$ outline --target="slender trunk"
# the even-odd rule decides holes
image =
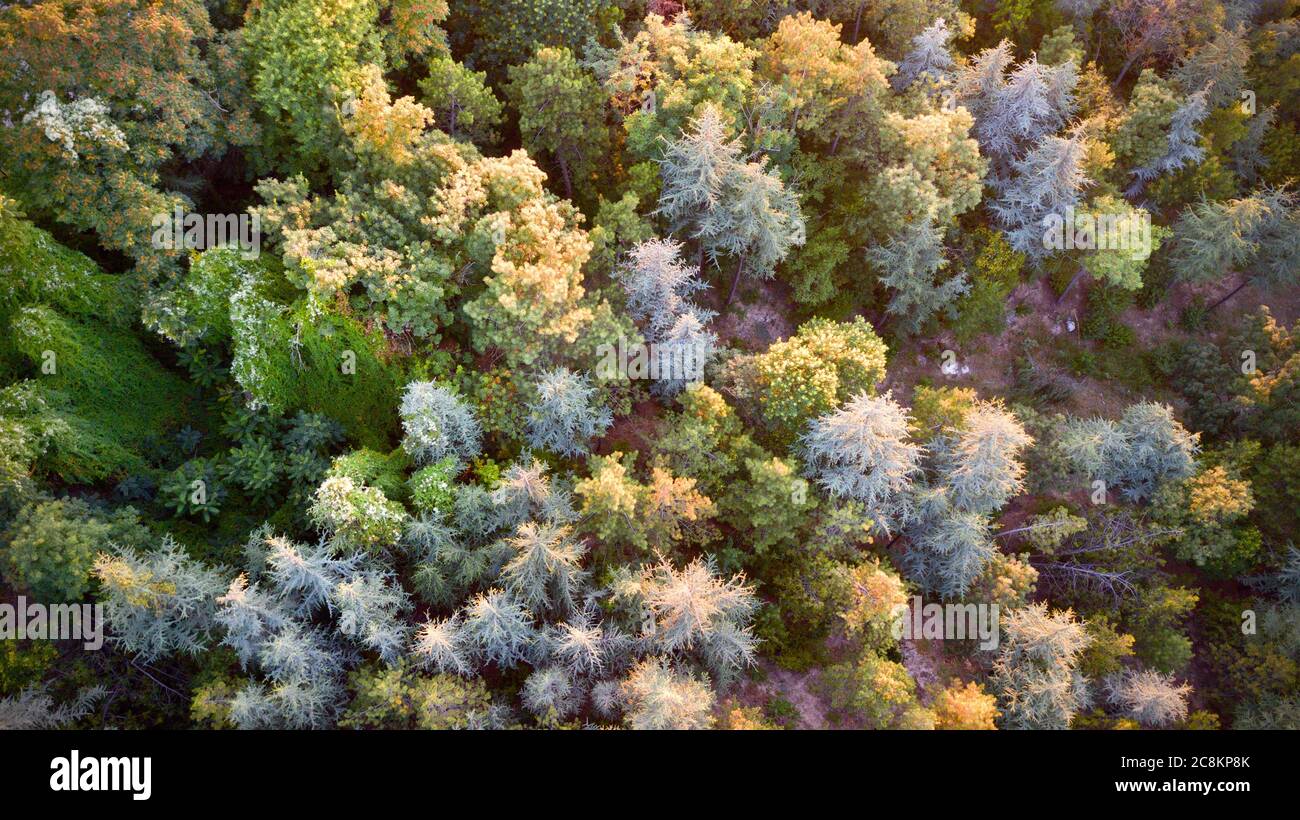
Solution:
[[[1056,304],[1060,304],[1071,289],[1086,270],[1087,269],[1081,265],[1079,269],[1056,300]]]
[[[742,254],[739,261],[728,296],[723,307],[724,311],[730,305],[736,293],[744,268],[747,254]]]
[[[852,39],[854,44],[859,43],[860,26],[866,2],[861,2],[857,11]]]
[[[1221,298],[1206,309],[1207,313],[1215,309],[1247,286],[1250,282],[1249,278],[1247,278],[1229,293]]]
[[[566,199],[572,200],[573,194],[570,170],[562,152],[557,152],[556,159],[561,171],[566,193]]]
[[[1117,88],[1119,87],[1128,71],[1132,66],[1139,56],[1140,52],[1134,52],[1129,57],[1122,67],[1113,84],[1113,88]]]

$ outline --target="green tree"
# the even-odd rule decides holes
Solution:
[[[524,146],[532,156],[548,156],[559,170],[563,183],[564,197],[573,200],[576,190],[585,194],[603,158],[608,152],[603,113],[604,95],[593,77],[582,68],[567,48],[540,48],[527,62],[509,67],[506,94],[520,114],[519,126]],[[575,189],[575,180],[586,183]]]

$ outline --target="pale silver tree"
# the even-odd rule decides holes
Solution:
[[[912,48],[899,65],[896,74],[890,79],[895,91],[903,91],[923,77],[936,84],[951,77],[955,65],[948,45],[954,34],[941,16],[933,23],[912,39]]]
[[[462,623],[459,634],[470,657],[480,664],[492,663],[503,669],[509,669],[529,659],[538,634],[534,627],[532,617],[525,607],[501,589],[493,589],[476,596],[467,603],[462,612]]]
[[[589,440],[602,436],[612,423],[612,415],[608,409],[595,404],[596,390],[585,376],[561,367],[544,373],[536,386],[537,398],[528,408],[527,436],[531,446],[567,457],[575,457],[589,453]]]
[[[830,495],[862,501],[868,513],[883,531],[888,532],[909,518],[908,492],[918,471],[922,448],[910,439],[913,425],[905,410],[892,399],[891,393],[876,397],[863,392],[854,396],[840,408],[813,420],[801,439],[807,473]]]
[[[1084,170],[1086,147],[1082,129],[1076,129],[1069,137],[1046,136],[1021,159],[1011,161],[1012,175],[1006,183],[999,185],[999,197],[990,204],[991,211],[1002,227],[1012,247],[1036,259],[1046,256],[1050,250],[1044,240],[1044,228],[1049,217],[1063,218],[1080,201],[1082,189],[1092,184]]]
[[[1067,729],[1074,716],[1089,705],[1088,681],[1077,671],[1078,659],[1091,640],[1070,610],[1051,612],[1044,603],[1034,603],[1002,615],[1003,637],[990,679],[1002,702],[1002,726],[1012,729]]]
[[[620,268],[619,278],[628,296],[628,311],[635,321],[646,323],[647,338],[655,342],[670,329],[680,315],[688,311],[695,311],[702,322],[707,322],[712,314],[697,307],[690,299],[709,285],[700,278],[699,268],[685,264],[680,258],[681,244],[673,240],[651,239],[637,244],[629,251],[627,263]]]
[[[491,502],[495,510],[495,526],[512,529],[525,521],[532,519],[563,523],[575,520],[576,514],[573,509],[571,496],[567,489],[557,485],[548,474],[548,468],[544,462],[525,453],[504,472],[496,488],[491,492]]]
[[[621,697],[625,710],[625,723],[629,728],[639,730],[687,730],[711,728],[713,722],[712,711],[715,700],[714,692],[707,683],[686,673],[678,672],[662,659],[652,658],[639,663],[622,684]]]
[[[402,443],[403,448],[420,463],[435,463],[450,454],[464,461],[471,460],[481,452],[481,428],[471,409],[448,387],[430,381],[420,381],[407,384],[399,409],[405,433]]]
[[[411,653],[416,663],[422,668],[459,675],[468,675],[472,669],[466,658],[459,632],[460,622],[459,614],[449,618],[425,621],[415,632]]]
[[[533,671],[525,681],[521,694],[521,699],[526,709],[545,723],[556,722],[572,716],[581,704],[581,693],[565,670],[552,666]]]
[[[1209,114],[1208,99],[1214,84],[1210,81],[1198,91],[1192,94],[1184,104],[1175,110],[1171,118],[1165,153],[1133,171],[1134,181],[1125,192],[1128,197],[1139,196],[1146,184],[1159,176],[1177,171],[1187,165],[1198,163],[1204,158],[1204,151],[1200,145],[1200,136],[1196,129]]]
[[[959,430],[947,438],[940,467],[944,480],[951,489],[953,505],[961,509],[983,514],[992,513],[1023,489],[1024,466],[1019,459],[1021,452],[1033,442],[1017,418],[998,402],[981,402],[967,413]]]
[[[644,572],[639,590],[648,617],[643,638],[658,651],[684,658],[697,658],[703,660],[720,682],[730,680],[736,672],[754,663],[756,642],[749,628],[749,622],[758,606],[758,600],[742,574],[726,580],[718,576],[712,557],[704,560],[696,559],[679,570],[664,559]]]
[[[528,521],[519,525],[513,536],[505,540],[513,555],[502,569],[500,580],[511,595],[535,614],[571,612],[575,607],[575,597],[586,576],[580,564],[587,548],[583,540],[574,536],[570,526]]]
[[[990,533],[989,519],[986,515],[954,509],[946,504],[938,505],[932,501],[924,506],[926,513],[908,528],[909,547],[900,562],[908,576],[926,590],[937,592],[946,598],[956,598],[964,595],[998,551]]]
[[[720,109],[714,105],[705,105],[697,117],[692,118],[679,138],[666,143],[660,169],[663,182],[656,213],[666,218],[673,232],[682,232],[694,238],[699,236],[701,223],[721,204],[727,179],[741,159],[743,149],[738,138],[728,138],[726,121]]]
[[[113,634],[112,641],[146,663],[177,653],[196,655],[206,647],[215,622],[216,598],[228,588],[219,572],[192,559],[170,535],[165,535],[157,549],[143,554],[127,547],[116,548],[112,554],[102,553],[96,558],[93,571],[99,581],[105,621]]]
[[[1187,717],[1187,698],[1192,690],[1191,685],[1176,683],[1171,675],[1166,675],[1154,670],[1126,670],[1106,678],[1104,684],[1108,702],[1119,709],[1122,713],[1147,728],[1164,728],[1182,721]]]

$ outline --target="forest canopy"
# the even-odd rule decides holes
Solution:
[[[13,607],[84,604],[103,616],[104,644],[0,629],[0,728],[1227,729],[1300,727],[1300,2],[1292,0],[164,0],[34,0],[0,6],[0,599]]]

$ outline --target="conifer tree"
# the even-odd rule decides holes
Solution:
[[[968,292],[970,286],[964,270],[941,282],[937,278],[948,265],[942,242],[942,233],[935,225],[917,222],[911,225],[902,236],[892,237],[886,244],[868,250],[868,258],[882,274],[879,281],[894,291],[886,311],[900,318],[907,333],[918,333],[933,315],[951,306],[953,302]]]
[[[596,390],[585,377],[562,367],[543,373],[536,387],[537,398],[529,408],[528,435],[529,443],[534,447],[568,457],[580,456],[588,452],[590,440],[603,435],[613,421],[608,408],[594,406]]]
[[[570,527],[548,523],[540,525],[530,521],[522,523],[507,541],[513,557],[502,567],[500,581],[514,598],[539,616],[549,613],[567,614],[575,609],[577,595],[586,576],[580,565],[587,546],[579,539],[574,538]]]
[[[647,659],[636,667],[622,683],[621,698],[626,705],[625,723],[629,728],[643,730],[679,730],[711,728],[713,721],[712,710],[716,697],[708,684],[692,676],[678,672],[661,659]]]
[[[1044,228],[1050,216],[1062,218],[1080,201],[1082,189],[1090,184],[1084,168],[1085,146],[1082,131],[1078,130],[1068,137],[1047,136],[1023,158],[1012,162],[1014,177],[1000,189],[1000,197],[989,205],[1001,224],[1012,247],[1037,260],[1049,253],[1044,240]]]
[[[1108,701],[1145,728],[1165,728],[1183,721],[1187,715],[1187,697],[1192,691],[1188,684],[1176,684],[1171,676],[1152,670],[1125,670],[1106,679],[1105,686]]]
[[[603,95],[594,78],[580,66],[568,48],[539,48],[527,62],[510,67],[506,93],[520,114],[519,126],[524,145],[532,156],[549,156],[560,172],[565,199],[575,199],[575,181],[583,183],[591,180],[601,156],[607,152],[603,114]]]
[[[940,17],[912,39],[912,49],[898,66],[897,73],[889,80],[895,89],[902,92],[919,79],[926,78],[929,82],[937,84],[951,77],[955,65],[948,47],[953,35],[944,18]]]
[[[990,513],[1000,508],[1013,496],[1022,490],[1025,467],[1018,457],[1033,441],[1018,419],[997,402],[982,402],[966,414],[959,429],[952,437],[951,443],[942,453],[940,470],[946,483],[952,490],[952,503],[958,508],[978,513]]]
[[[405,388],[400,409],[405,434],[402,447],[420,463],[435,463],[450,454],[466,461],[473,459],[480,453],[481,428],[471,409],[447,387],[434,382],[412,382]]]
[[[1090,639],[1071,611],[1052,612],[1042,602],[1005,613],[1002,624],[1003,632],[999,657],[994,663],[991,681],[999,696],[1003,712],[1002,726],[1012,729],[1067,729],[1074,716],[1087,707],[1090,702],[1088,683],[1077,668],[1081,652],[1088,646]]]
[[[801,441],[806,453],[807,474],[831,495],[862,501],[868,513],[881,529],[887,532],[897,527],[908,518],[910,505],[907,494],[918,471],[921,448],[910,440],[912,423],[905,410],[894,401],[889,393],[876,397],[863,392],[853,397],[843,407],[813,420]]]
[[[207,646],[215,621],[216,599],[226,587],[219,573],[191,559],[170,535],[165,535],[157,549],[141,554],[126,546],[97,556],[93,571],[99,582],[106,621],[114,641],[146,663],[177,653],[196,655]]]

